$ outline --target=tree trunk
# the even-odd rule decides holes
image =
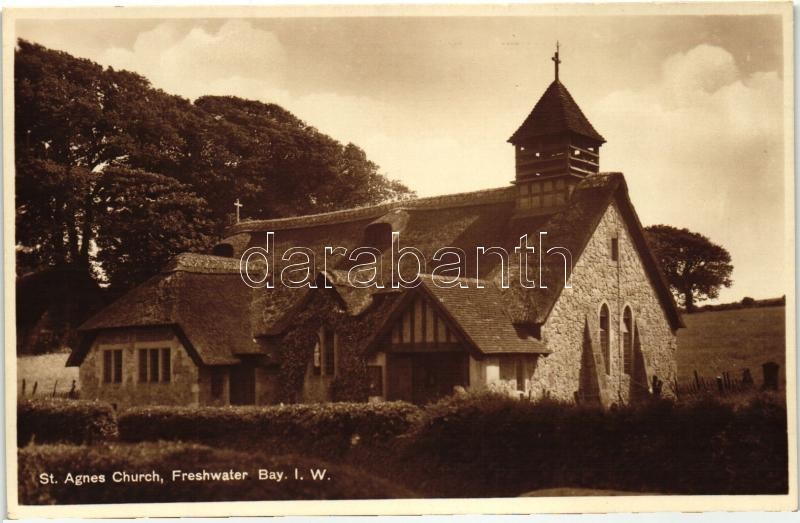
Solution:
[[[79,256],[80,263],[87,268],[89,267],[89,250],[93,233],[93,229],[92,229],[94,217],[93,208],[93,189],[89,187],[84,203],[84,219],[81,236],[81,246]]]
[[[684,296],[685,308],[688,313],[693,313],[696,309],[694,302],[693,293],[689,290],[684,291]]]
[[[64,213],[65,217],[65,224],[68,241],[69,260],[72,262],[76,261],[79,253],[77,225],[75,215],[73,209],[66,208]]]

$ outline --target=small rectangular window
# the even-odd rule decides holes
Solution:
[[[114,383],[122,383],[122,349],[112,351],[114,352],[114,372],[113,379]]]
[[[618,261],[619,257],[619,242],[618,238],[612,238],[611,241],[611,257],[612,261]]]
[[[159,349],[149,349],[149,382],[159,382]]]
[[[111,383],[112,379],[112,350],[103,350],[103,383]]]
[[[122,383],[122,350],[120,349],[103,350],[103,383]]]
[[[171,382],[171,352],[169,348],[161,348],[161,359],[162,363],[161,374],[161,382]]]
[[[138,373],[138,380],[140,383],[144,383],[148,381],[148,353],[147,349],[138,349],[138,366],[139,364]]]

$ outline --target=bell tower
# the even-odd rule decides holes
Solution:
[[[516,175],[514,183],[518,190],[517,211],[524,214],[536,214],[540,212],[551,212],[566,204],[575,186],[583,177],[599,172],[599,148],[606,141],[592,126],[559,78],[560,55],[558,42],[553,58],[555,70],[555,78],[538,101],[524,122],[508,140],[515,147]]]

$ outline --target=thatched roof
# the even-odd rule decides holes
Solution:
[[[84,334],[84,342],[69,356],[68,365],[79,365],[95,333],[104,329],[159,326],[172,326],[184,342],[194,358],[204,365],[237,364],[239,355],[266,355],[265,351],[254,338],[251,318],[253,289],[244,284],[239,273],[239,264],[237,259],[191,254],[182,254],[171,261],[162,272],[129,292],[91,318],[78,329]]]
[[[578,184],[568,205],[559,212],[529,216],[515,215],[515,192],[513,187],[385,204],[377,206],[294,218],[245,222],[228,230],[241,247],[233,253],[237,259],[245,248],[267,245],[267,232],[274,232],[275,274],[286,264],[279,255],[291,247],[310,247],[316,255],[316,273],[326,270],[324,247],[345,247],[348,251],[368,244],[366,230],[371,224],[382,223],[400,234],[400,247],[412,246],[423,253],[428,263],[425,273],[453,259],[434,260],[435,252],[444,246],[463,250],[462,275],[494,281],[499,280],[500,268],[499,257],[487,254],[478,259],[477,246],[502,247],[512,255],[521,235],[528,234],[530,244],[536,244],[539,230],[547,232],[545,246],[562,246],[570,250],[575,264],[608,206],[615,200],[628,224],[648,274],[674,329],[683,326],[673,298],[645,241],[641,226],[629,198],[624,178],[620,173],[602,173],[586,177]],[[547,289],[521,289],[517,286],[501,291],[515,324],[541,324],[546,320],[563,287],[554,283],[563,278],[563,264],[558,257],[545,258],[543,272],[549,284]],[[256,334],[276,334],[287,311],[299,304],[304,291],[283,288],[278,280],[274,289],[265,290],[257,297],[261,323],[256,325]],[[334,275],[336,270],[343,271],[340,280],[353,263],[337,255],[328,255],[328,275]],[[390,282],[391,257],[388,238],[378,247],[383,253],[382,282]],[[405,257],[400,269],[415,268],[413,258]],[[511,281],[518,281],[517,264],[511,263]],[[360,293],[357,299],[364,308],[370,294]],[[342,295],[351,292],[342,287]],[[244,235],[249,235],[249,241],[243,242]],[[538,263],[538,255],[530,260]]]
[[[508,141],[514,144],[533,138],[570,132],[604,143],[605,139],[595,130],[564,85],[556,79],[547,89],[523,123],[511,137]]]
[[[422,252],[428,263],[424,273],[429,275],[435,267],[453,261],[449,257],[434,261],[436,251],[445,247],[463,250],[462,275],[485,280],[487,288],[444,289],[432,284],[431,276],[423,275],[424,289],[435,298],[464,335],[482,353],[547,350],[526,337],[531,328],[545,323],[562,289],[563,263],[558,257],[545,258],[543,273],[548,289],[497,288],[501,267],[498,256],[487,254],[477,259],[477,247],[502,247],[512,255],[521,235],[528,234],[531,245],[537,241],[539,231],[547,231],[545,247],[560,246],[569,249],[576,264],[608,206],[615,202],[625,220],[651,282],[673,329],[683,326],[674,299],[645,240],[642,227],[630,201],[623,176],[618,173],[602,173],[586,177],[577,186],[567,206],[557,212],[526,217],[515,214],[515,191],[512,187],[385,204],[350,210],[287,219],[244,222],[229,229],[225,244],[232,246],[233,258],[185,254],[175,258],[162,273],[134,289],[81,326],[87,340],[100,329],[162,325],[172,325],[195,353],[198,361],[208,365],[236,363],[240,354],[265,354],[268,350],[260,339],[281,334],[314,291],[308,287],[293,289],[282,286],[277,275],[274,288],[252,289],[243,283],[239,271],[239,257],[248,247],[267,246],[267,234],[274,231],[274,259],[270,260],[271,274],[278,275],[287,262],[280,257],[290,247],[308,247],[315,253],[316,286],[331,285],[350,316],[366,314],[375,306],[376,297],[390,291],[391,258],[389,240],[391,231],[400,232],[400,247],[412,246]],[[339,255],[329,255],[325,264],[325,247],[345,247],[350,253],[354,248],[371,245],[383,253],[382,281],[385,289],[358,289],[347,283],[347,271],[354,262]],[[85,342],[70,358],[70,364],[79,364],[87,347]],[[518,264],[510,264],[511,282],[518,281]],[[410,257],[404,257],[401,272],[416,264]],[[376,230],[388,238],[376,238]]]
[[[515,325],[508,311],[500,290],[493,282],[481,281],[482,288],[478,288],[475,280],[465,282],[468,287],[442,287],[435,282],[438,278],[427,275],[422,277],[422,287],[444,311],[468,342],[484,355],[507,353],[536,353],[545,354],[550,352],[543,343],[532,336],[530,329]]]

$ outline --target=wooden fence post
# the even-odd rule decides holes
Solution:
[[[752,376],[749,368],[742,368],[742,384],[743,388],[751,388],[754,384]]]

